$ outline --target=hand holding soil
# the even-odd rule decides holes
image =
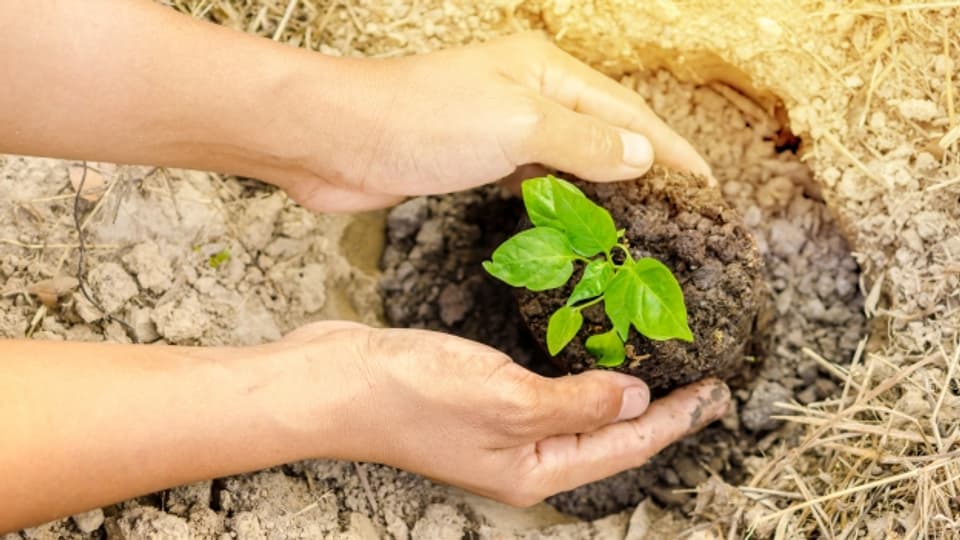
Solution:
[[[533,374],[492,348],[449,335],[418,330],[377,330],[356,326],[331,335],[328,322],[296,331],[278,347],[303,346],[299,351],[319,372],[310,379],[317,385],[303,389],[303,394],[324,395],[329,392],[347,399],[338,410],[324,412],[343,421],[332,433],[322,435],[337,457],[390,464],[515,505],[531,505],[551,495],[640,465],[673,441],[716,420],[725,414],[730,394],[723,383],[712,379],[683,389],[650,405],[648,388],[640,380],[622,373],[597,371],[553,379]],[[346,354],[329,357],[332,343]]]

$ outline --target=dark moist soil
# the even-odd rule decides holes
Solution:
[[[610,211],[618,227],[624,227],[633,258],[654,257],[672,270],[682,287],[694,341],[689,343],[678,340],[652,341],[632,330],[627,343],[627,361],[617,369],[642,378],[655,392],[671,389],[710,376],[726,379],[744,375],[745,358],[764,348],[755,338],[763,334],[756,324],[761,310],[771,305],[769,288],[765,281],[763,262],[754,240],[744,226],[741,217],[725,203],[718,188],[709,188],[703,178],[658,167],[637,181],[598,185],[571,178],[591,199]],[[522,316],[542,350],[546,350],[545,336],[550,315],[565,304],[583,269],[579,268],[567,287],[543,292],[516,289]],[[610,330],[611,326],[601,303],[584,311],[585,324],[576,338],[553,359],[561,371],[575,373],[596,367],[596,360],[586,351],[584,343],[589,336]]]
[[[438,197],[424,197],[411,200],[392,210],[388,217],[388,241],[383,258],[384,273],[381,283],[386,315],[392,326],[427,329],[450,333],[490,345],[508,354],[521,365],[547,376],[562,374],[542,351],[526,329],[512,288],[486,274],[481,265],[504,240],[516,233],[518,221],[524,213],[522,202],[508,196],[498,187],[486,187],[477,190]],[[743,456],[737,432],[715,425],[666,449],[645,466],[553,497],[547,501],[563,512],[587,519],[594,519],[630,508],[651,494],[661,504],[672,506],[693,504],[690,493],[674,493],[675,489],[692,488],[706,480],[703,464],[732,481],[741,480]]]

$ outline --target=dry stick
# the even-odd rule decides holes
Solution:
[[[35,250],[44,249],[75,249],[79,247],[78,243],[70,244],[37,244],[25,243],[10,239],[0,239],[0,244],[5,244],[27,249]],[[124,246],[117,244],[91,244],[86,246],[87,250],[100,249],[117,249]]]
[[[956,113],[954,105],[954,99],[952,81],[952,69],[946,69],[946,95],[948,115],[949,122],[951,126],[956,126]],[[951,62],[949,42],[949,23],[945,19],[943,29],[943,39],[944,57],[946,58],[948,66]]]
[[[896,429],[888,429],[884,427],[852,421],[835,422],[831,419],[823,418],[815,418],[800,416],[787,416],[775,415],[770,418],[788,421],[801,424],[839,429],[855,432],[883,437],[891,437],[895,439],[904,440],[920,444],[929,444],[931,441],[923,433],[919,434],[908,431]]]
[[[960,175],[958,177],[938,183],[925,189],[926,192],[930,192],[939,190],[947,188],[960,183]],[[957,132],[958,138],[960,138],[960,125],[955,129]]]
[[[882,61],[878,58],[875,63],[866,95],[864,109],[860,118],[859,127],[862,128],[865,126],[868,115],[871,108],[874,92],[879,82],[879,76],[881,72]]]
[[[935,407],[932,413],[930,422],[937,441],[939,452],[945,451],[938,424],[938,417],[951,381],[954,375],[958,361],[960,358],[960,347],[955,346],[955,352],[952,359],[949,363],[948,371],[945,379],[943,382],[940,394]],[[948,356],[941,344],[940,351],[944,358]]]
[[[752,493],[764,496],[773,496],[798,500],[803,500],[803,496],[797,493],[766,488],[743,486],[736,488],[748,495]]]
[[[810,507],[822,534],[827,538],[833,539],[834,535],[831,528],[826,525],[826,516],[822,507],[818,504],[814,504]],[[792,466],[788,466],[787,471],[792,477],[798,489],[806,501],[812,500],[812,495],[808,487],[801,476]]]
[[[903,96],[903,79],[900,67],[900,58],[899,49],[897,46],[897,40],[893,39],[890,44],[890,52],[895,71],[898,89],[898,95]],[[886,25],[891,35],[894,35],[894,26],[891,12],[887,9],[885,9],[883,14]]]
[[[830,11],[822,11],[811,14],[813,16],[831,16],[840,14],[863,15],[875,15],[887,12],[901,12],[931,10],[939,10],[960,7],[960,1],[941,1],[937,2],[906,4],[891,6],[880,6],[867,8],[853,9],[841,9]]]
[[[781,468],[784,461],[793,456],[798,456],[809,449],[832,427],[834,422],[838,422],[846,415],[850,413],[848,409],[835,414],[831,420],[809,434],[799,447],[765,464],[763,468],[756,473],[749,483],[749,487],[756,487],[765,477],[776,469]],[[921,368],[925,367],[936,359],[938,355],[930,355],[922,360],[905,369],[900,370],[894,375],[879,384],[864,397],[865,401],[869,402],[888,390],[904,379],[908,377]]]
[[[275,32],[272,37],[272,41],[278,41],[285,30],[294,11],[300,0],[289,0],[288,4]]]
[[[909,471],[838,491],[825,495],[800,503],[793,505],[785,509],[757,518],[759,522],[769,521],[786,516],[798,510],[804,509],[817,504],[860,492],[866,490],[888,485],[902,480],[906,480],[916,476],[921,472],[933,470],[943,467],[946,463],[939,462],[930,464],[916,470]]]
[[[86,285],[85,275],[86,250],[84,229],[87,222],[81,223],[80,210],[80,201],[88,171],[87,162],[84,160],[82,174],[76,192],[74,200],[73,211],[75,228],[78,236],[78,260],[76,274],[79,285],[79,289],[88,302],[101,312],[106,320],[116,322],[126,329],[130,337],[134,343],[140,343],[134,327],[125,321],[108,313],[98,301],[93,298]]]
[[[841,143],[832,133],[824,133],[823,138],[835,148],[839,152],[850,161],[867,176],[883,188],[887,188],[886,182],[872,171],[859,159],[855,156],[845,147]]]
[[[380,518],[380,510],[367,476],[366,471],[362,464],[354,462],[355,469],[365,493],[368,502],[374,515]]]
[[[744,512],[744,508],[740,507],[742,508],[738,508],[735,514],[732,519],[731,524],[728,530],[727,540],[736,540],[737,536],[737,531]]]

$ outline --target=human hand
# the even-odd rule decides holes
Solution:
[[[297,169],[267,179],[285,188],[295,200],[314,210],[349,211],[389,206],[408,196],[445,193],[471,188],[501,179],[525,164],[544,164],[596,182],[622,180],[640,176],[656,161],[667,166],[710,175],[710,168],[690,144],[659,119],[637,94],[589,67],[533,33],[516,35],[481,45],[391,60],[341,60],[335,78],[341,93],[328,94],[325,99],[341,104],[328,107],[339,112],[333,118],[320,118],[326,127],[335,127],[336,151],[309,153]]]
[[[292,346],[309,361],[336,366],[337,382],[339,396],[349,387],[335,432],[324,437],[331,457],[386,463],[508,503],[525,507],[552,495],[642,464],[665,446],[723,416],[729,403],[729,391],[721,381],[706,380],[678,390],[649,405],[649,391],[642,381],[621,373],[597,370],[551,380],[527,371],[496,350],[452,336],[418,330],[376,330],[346,323],[321,323],[294,331],[281,345]]]

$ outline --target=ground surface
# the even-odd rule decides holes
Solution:
[[[957,151],[960,48],[954,29],[960,16],[955,2],[886,4],[769,0],[748,3],[531,0],[382,2],[370,0],[162,0],[173,7],[239,29],[333,54],[389,57],[460,45],[531,27],[545,30],[564,48],[636,89],[714,164],[728,200],[740,210],[761,244],[778,301],[773,333],[778,342],[755,387],[738,390],[738,416],[717,429],[729,437],[748,425],[767,430],[774,402],[793,395],[792,422],[759,439],[742,460],[722,440],[705,461],[728,477],[740,469],[745,481],[737,490],[712,479],[701,485],[696,502],[667,500],[677,494],[652,487],[688,485],[679,472],[704,469],[673,464],[657,479],[631,471],[618,480],[623,497],[606,487],[555,501],[587,515],[626,507],[639,496],[633,485],[650,485],[655,499],[686,511],[679,527],[708,539],[745,536],[757,517],[766,516],[754,537],[957,538],[960,392],[955,382],[960,315],[960,155]],[[108,191],[89,223],[89,280],[104,307],[133,324],[140,339],[199,344],[248,343],[272,339],[302,322],[327,317],[377,318],[377,221],[310,216],[258,184],[196,173],[147,174],[139,169],[106,173]],[[9,538],[185,538],[343,537],[461,538],[466,530],[486,538],[665,538],[671,521],[646,500],[629,516],[620,513],[596,524],[574,523],[545,509],[514,513],[383,467],[321,462],[299,465],[182,489],[105,509],[106,525],[100,512],[18,533]],[[77,262],[67,163],[10,157],[0,167],[0,336],[125,341],[122,326],[104,321],[70,289],[56,309],[45,310],[24,289],[45,279],[71,275]],[[484,328],[469,329],[468,311],[481,313],[497,298],[477,295],[466,269],[437,307],[445,286],[416,293],[425,312],[405,319],[406,324],[449,327],[483,340]],[[472,204],[483,209],[491,195],[431,200],[425,219],[454,219],[453,208]],[[770,119],[786,117],[803,140],[801,159],[773,150],[790,142]],[[521,362],[527,346],[506,317],[489,321]],[[728,82],[757,98],[754,102],[722,85],[692,86],[667,75],[631,72],[666,65],[683,80]],[[859,302],[874,318],[868,344]],[[436,279],[414,272],[406,276],[418,285]],[[395,249],[414,249],[393,239]]]

